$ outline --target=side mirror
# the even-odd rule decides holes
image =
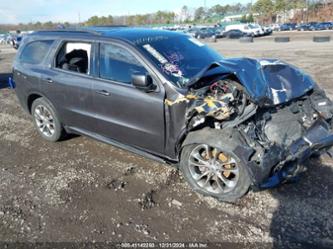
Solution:
[[[152,91],[156,89],[156,87],[153,83],[153,80],[151,76],[150,75],[146,75],[134,74],[132,76],[132,84],[137,88],[140,90],[147,92],[148,92]]]

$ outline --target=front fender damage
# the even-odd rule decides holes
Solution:
[[[190,87],[194,87],[202,85],[202,80],[215,74],[219,74],[223,77],[228,77],[232,76],[238,80],[245,88],[250,99],[258,105],[276,105],[284,103],[301,96],[315,87],[315,84],[311,77],[298,68],[280,60],[272,59],[231,58],[230,58],[214,63],[215,67],[211,70],[203,71],[192,80],[189,84]]]
[[[242,58],[244,59],[226,59],[216,64],[207,71],[203,71],[189,83],[188,90],[182,94],[171,94],[167,91],[165,106],[169,114],[170,128],[168,132],[169,138],[179,142],[174,154],[179,155],[182,147],[190,144],[203,143],[217,147],[228,144],[227,149],[246,165],[253,182],[254,189],[274,187],[281,183],[295,178],[299,173],[304,171],[302,163],[314,153],[325,151],[333,145],[333,136],[331,136],[331,126],[333,114],[333,105],[322,90],[320,90],[310,77],[297,68],[277,60],[257,60]],[[180,118],[179,113],[186,113]],[[320,139],[313,139],[314,134]]]

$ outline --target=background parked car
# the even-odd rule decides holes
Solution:
[[[224,32],[222,28],[220,27],[214,27],[210,29],[215,33],[215,37],[218,38],[222,38],[223,36],[223,32]]]
[[[200,39],[208,38],[212,37],[216,35],[214,30],[212,28],[204,27],[199,29],[195,32],[194,37]]]
[[[307,23],[300,24],[297,26],[297,30],[300,31],[313,31],[326,30],[333,29],[333,23],[331,22],[319,22],[321,23],[315,22],[311,22]]]
[[[258,24],[254,24],[256,23],[252,24],[248,24],[249,29],[252,30],[253,30],[254,34],[254,36],[260,36],[265,35],[264,29]]]
[[[268,26],[266,26],[262,27],[262,28],[264,32],[264,35],[271,35],[273,33],[273,29],[272,28]]]
[[[280,31],[289,31],[296,30],[296,28],[297,24],[295,23],[285,23],[280,26]]]
[[[308,23],[303,23],[298,25],[297,26],[297,30],[300,31],[306,31],[311,30],[310,27],[312,26]]]
[[[310,22],[309,25],[309,30],[313,31],[317,29],[317,27],[318,23],[316,22]]]
[[[318,23],[314,26],[315,30],[327,30],[331,28],[332,26],[333,25],[329,22],[321,22],[319,23]]]
[[[280,24],[276,23],[275,24],[271,24],[271,26],[270,26],[273,31],[279,31],[280,29]]]
[[[308,23],[308,29],[305,29],[311,31],[317,30],[317,25],[319,24],[316,22],[312,22]]]
[[[230,39],[238,39],[242,37],[246,37],[251,36],[250,34],[240,31],[242,30],[232,29],[234,30],[230,30],[223,33],[223,37]]]

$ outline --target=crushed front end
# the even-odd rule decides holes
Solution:
[[[219,130],[230,129],[242,137],[244,142],[236,153],[243,154],[238,156],[246,161],[252,180],[254,189],[271,188],[289,180],[295,179],[301,172],[305,171],[304,161],[313,155],[327,152],[333,144],[333,133],[332,128],[333,106],[331,101],[319,87],[314,83],[310,77],[298,69],[280,61],[268,60],[236,59],[228,59],[210,68],[193,82],[187,94],[171,99],[167,99],[166,104],[169,108],[174,108],[180,104],[186,102],[186,129],[187,133],[208,127]]]
[[[313,155],[325,152],[333,145],[333,137],[331,120],[333,107],[331,102],[323,93],[316,90],[312,90],[307,94],[286,104],[268,108],[263,108],[258,110],[254,117],[240,125],[240,130],[250,147],[254,149],[254,153],[251,158],[248,165],[255,185],[260,188],[269,188],[274,187],[285,181],[292,180],[305,170],[304,161]]]

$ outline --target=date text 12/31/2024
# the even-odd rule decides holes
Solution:
[[[155,243],[156,242],[139,243],[125,243],[127,242],[119,244],[120,249],[121,248],[208,248],[208,244],[207,243],[189,242],[185,243],[177,242],[171,243],[173,242],[161,242]]]

